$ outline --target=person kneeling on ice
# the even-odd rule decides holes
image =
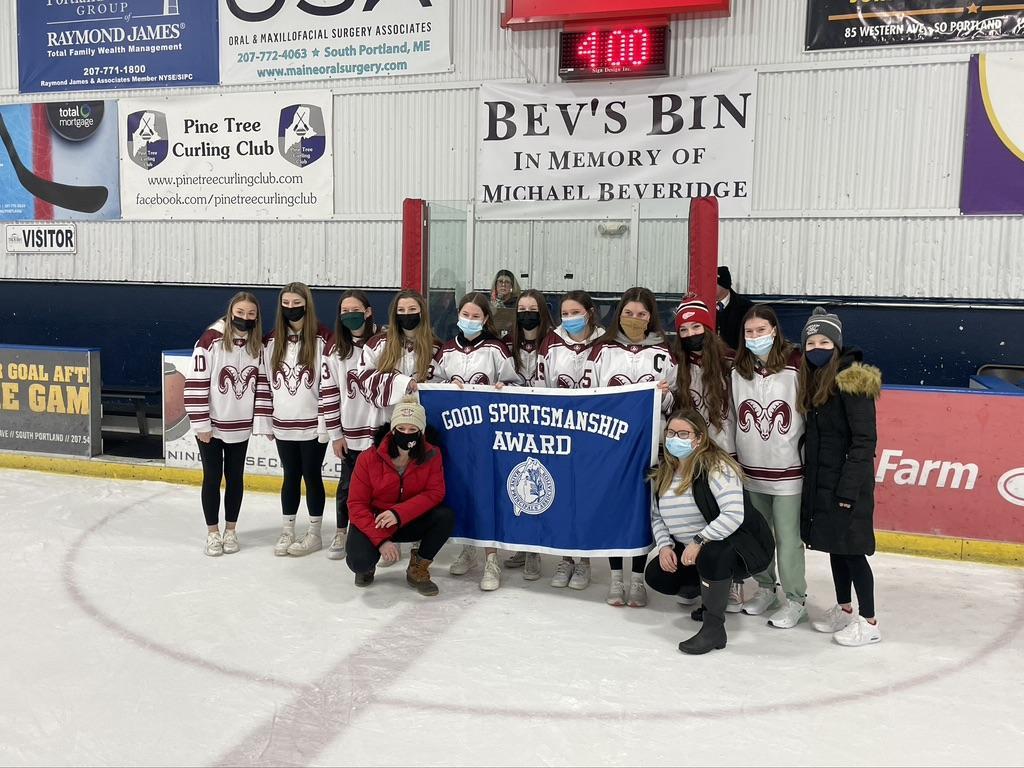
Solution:
[[[681,409],[670,416],[664,435],[664,458],[651,475],[655,498],[652,508],[652,528],[659,556],[648,564],[644,579],[653,590],[668,595],[676,595],[682,588],[699,583],[703,602],[703,625],[696,635],[679,644],[679,650],[688,654],[701,654],[726,647],[725,612],[732,582],[764,570],[771,559],[776,544],[764,518],[746,501],[742,483],[742,472],[736,461],[709,438],[707,422],[695,409]]]
[[[355,575],[355,586],[366,587],[373,583],[377,562],[394,563],[399,559],[398,542],[420,542],[419,548],[414,550],[405,576],[409,585],[425,596],[437,596],[439,589],[430,578],[429,566],[454,529],[455,518],[452,510],[440,504],[446,496],[441,451],[425,440],[426,416],[423,407],[411,396],[395,406],[391,421],[378,429],[374,442],[376,448],[366,450],[359,456],[351,480],[348,502],[350,522],[346,561]]]

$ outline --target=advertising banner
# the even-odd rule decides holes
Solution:
[[[166,466],[201,470],[202,465],[196,438],[187,415],[184,402],[186,378],[192,364],[192,349],[162,352],[163,382],[163,441]],[[275,443],[262,436],[254,436],[249,439],[245,471],[252,474],[281,476],[282,472]],[[341,463],[329,446],[322,469],[324,477],[336,478],[340,475]]]
[[[481,218],[527,218],[551,215],[553,211],[572,217],[594,218],[628,215],[633,203],[641,203],[646,216],[684,217],[692,198],[717,197],[722,217],[742,217],[750,214],[756,106],[756,71],[736,70],[682,79],[563,85],[485,83],[480,90],[477,211]]]
[[[972,56],[969,67],[968,97],[960,207],[963,214],[992,215],[1024,213],[1024,92],[1019,85],[1024,79],[1024,54],[985,54]]]
[[[218,82],[217,14],[214,0],[18,0],[18,44],[21,92],[87,91],[214,85]]]
[[[1024,4],[1000,2],[966,2],[962,0],[815,0],[808,0],[807,22],[805,48],[809,51],[918,44],[930,44],[1024,39]]]
[[[885,389],[877,408],[876,494],[875,529],[1008,542],[1024,542],[1024,450],[1020,438],[1020,425],[1024,423],[1024,395],[1000,395],[960,390]]]
[[[100,353],[98,349],[85,349],[4,345],[0,349],[0,449],[22,452],[35,452],[90,457],[102,453],[101,425]]]
[[[217,0],[220,6],[221,81],[225,84],[278,82],[284,81],[303,82],[340,78],[376,77],[441,72],[451,69],[451,0],[321,0],[317,2],[290,0]]]
[[[289,91],[172,98],[121,99],[120,139],[123,218],[130,219],[227,219],[244,220],[329,218],[333,213],[332,94],[319,91]]]
[[[421,385],[419,392],[430,425],[439,433],[443,450],[447,504],[455,511],[457,520],[453,538],[462,542],[531,552],[623,556],[647,553],[652,544],[650,513],[652,497],[646,477],[657,456],[660,397],[652,384],[588,390],[527,389],[510,387],[499,390],[486,386]]]
[[[117,103],[112,100],[0,105],[0,220],[23,220],[116,219],[120,214],[117,136]]]

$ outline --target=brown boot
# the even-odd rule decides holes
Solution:
[[[422,596],[435,596],[439,593],[439,589],[430,577],[429,570],[432,561],[420,558],[417,549],[413,549],[411,554],[410,561],[406,574],[407,583],[418,591]]]

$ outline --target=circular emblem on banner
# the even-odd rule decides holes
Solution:
[[[1000,494],[1005,500],[1012,504],[1024,507],[1024,467],[1009,470],[1001,476],[997,482],[997,487]]]
[[[87,102],[56,102],[47,104],[46,109],[48,122],[55,133],[68,141],[77,142],[87,139],[97,131],[103,118],[104,110],[104,101],[89,101]]]
[[[532,457],[518,464],[511,471],[507,480],[507,491],[516,516],[523,514],[534,515],[541,515],[550,508],[555,496],[555,484],[551,473],[536,459]]]

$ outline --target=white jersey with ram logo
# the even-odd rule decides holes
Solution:
[[[347,358],[343,359],[339,357],[337,346],[333,340],[325,351],[325,358],[330,371],[339,389],[340,421],[337,429],[328,432],[331,440],[345,439],[347,448],[351,450],[360,451],[373,447],[373,437],[378,427],[384,423],[384,410],[377,407],[366,399],[359,382],[359,369],[362,353],[366,342],[362,339],[353,338],[353,345]]]
[[[677,368],[674,356],[660,334],[650,334],[641,342],[635,343],[620,333],[615,340],[597,343],[591,349],[580,388],[622,386],[631,384],[667,382],[671,387],[676,381]],[[675,398],[669,390],[662,398],[662,411],[667,413],[672,407]]]
[[[491,385],[498,383],[509,384],[521,382],[520,378],[516,371],[507,345],[499,339],[484,333],[469,341],[459,332],[454,339],[447,342],[435,356],[432,371],[431,380],[436,382]]]
[[[223,343],[225,324],[223,320],[219,320],[208,328],[195,345],[190,371],[186,379],[184,397],[186,410],[195,433],[211,432],[212,436],[226,443],[242,443],[252,435],[257,384],[262,359],[250,355],[244,339],[235,339],[230,350],[226,350]]]
[[[690,395],[697,409],[707,422],[710,437],[718,446],[731,455],[736,456],[736,431],[735,416],[730,397],[726,401],[724,414],[720,414],[722,421],[721,429],[717,427],[710,421],[710,412],[705,401],[704,372],[699,355],[689,355],[690,373]],[[728,396],[731,389],[730,383],[727,379],[726,386]]]
[[[418,360],[414,345],[410,342],[406,342],[403,347],[403,352],[394,371],[384,372],[378,369],[383,355],[388,335],[384,331],[367,341],[363,348],[360,356],[357,376],[358,384],[367,402],[380,410],[384,421],[390,421],[394,406],[406,395],[409,384],[417,379],[416,373]],[[436,343],[432,345],[432,359],[440,350],[440,345]],[[428,363],[427,380],[429,380],[430,368]]]
[[[587,339],[581,342],[575,341],[561,325],[547,335],[541,344],[537,354],[537,374],[535,386],[552,388],[579,389],[586,369],[590,345],[604,334],[604,328],[596,327]]]
[[[523,340],[518,355],[520,366],[518,384],[529,387],[538,386],[537,379],[538,375],[537,371],[538,365],[538,353],[540,345],[539,341]]]

